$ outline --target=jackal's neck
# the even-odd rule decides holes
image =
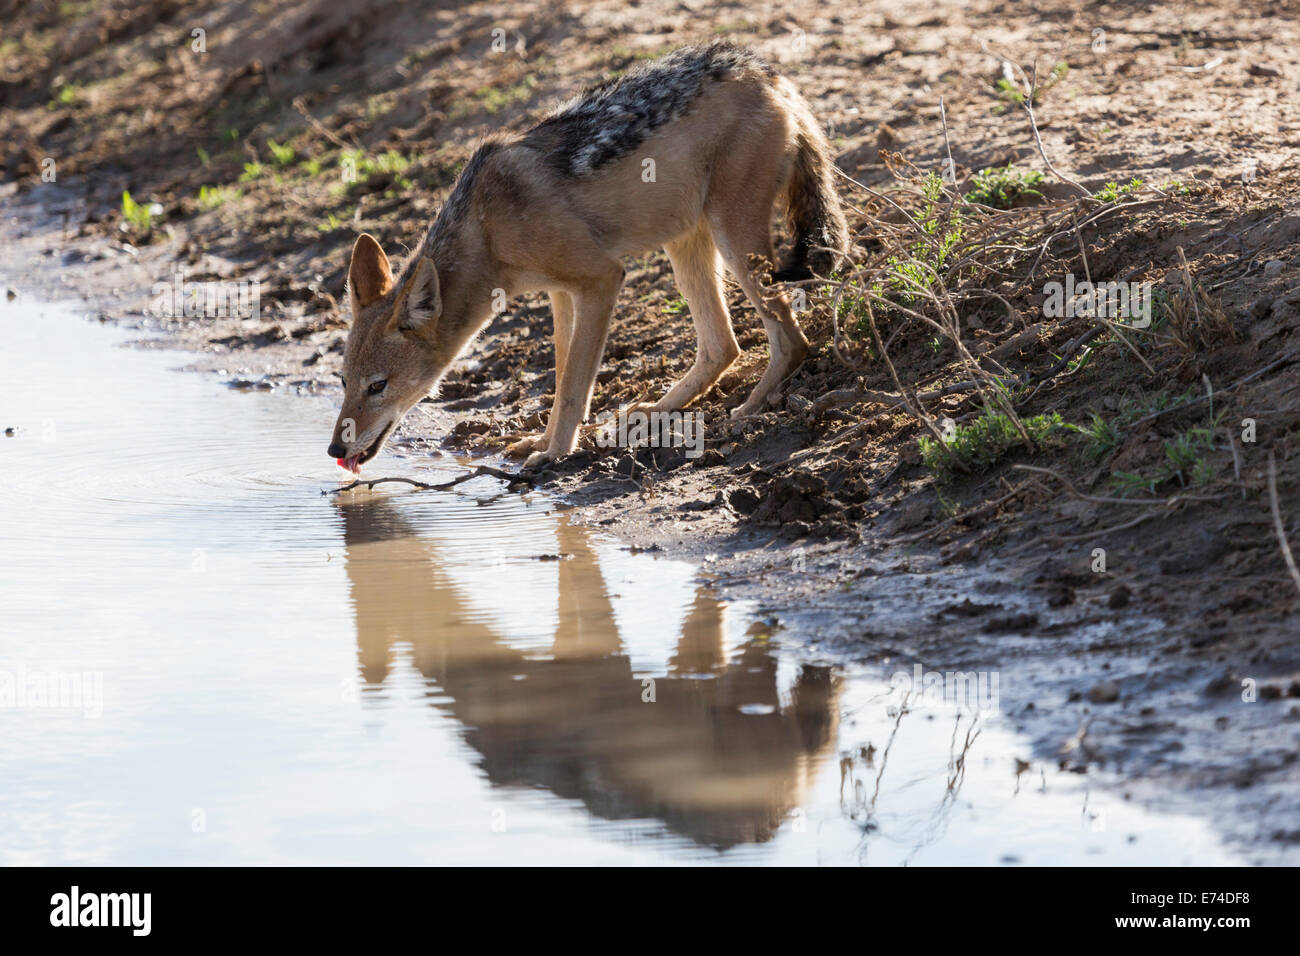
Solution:
[[[438,275],[443,307],[439,333],[445,344],[457,352],[489,322],[502,294],[502,278],[494,271],[486,242],[477,224],[463,221],[458,226],[453,237],[444,235],[444,242],[428,246],[425,252],[433,261]]]
[[[478,219],[473,213],[474,197],[483,169],[501,144],[491,141],[478,148],[466,165],[447,200],[421,244],[417,254],[429,257],[433,262],[438,274],[443,305],[441,332],[444,342],[458,350],[488,323],[500,296],[503,282]]]

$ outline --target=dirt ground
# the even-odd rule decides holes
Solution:
[[[533,480],[571,503],[580,517],[638,546],[694,557],[715,573],[724,594],[751,599],[784,627],[842,659],[1001,667],[1016,724],[1037,743],[1038,759],[1080,772],[1106,772],[1134,797],[1207,814],[1255,860],[1295,859],[1300,851],[1300,602],[1282,541],[1300,549],[1300,106],[1300,23],[1290,3],[801,3],[772,7],[651,0],[562,4],[106,3],[49,5],[0,0],[0,154],[6,185],[6,272],[37,292],[68,284],[102,306],[105,318],[172,333],[193,367],[243,387],[335,391],[347,318],[340,306],[348,247],[365,230],[395,255],[417,243],[479,137],[528,127],[560,98],[677,45],[722,36],[752,47],[795,80],[830,133],[859,249],[843,284],[809,284],[802,319],[814,350],[766,414],[740,423],[728,419],[764,367],[765,335],[737,287],[729,291],[743,357],[701,404],[708,450],[586,448]],[[512,436],[543,424],[554,386],[549,308],[541,295],[516,300],[397,434],[396,453],[498,455]],[[661,252],[630,262],[592,412],[660,395],[693,360],[691,323]],[[1047,283],[1066,277],[1152,284],[1157,319],[1147,331],[1046,314]],[[882,266],[932,242],[907,231],[918,219],[929,236],[955,234],[962,257],[939,294],[864,309]],[[185,282],[260,283],[258,316],[159,316],[157,289],[181,271]],[[986,171],[1012,164],[1046,178],[996,211],[961,206]],[[937,435],[988,423],[999,408],[1018,435],[995,451],[972,431],[973,455],[961,460],[933,446]],[[1057,415],[1063,424],[1037,442],[1020,425]],[[953,176],[926,198],[951,151]],[[988,376],[1018,383],[999,400]]]

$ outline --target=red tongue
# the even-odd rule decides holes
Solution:
[[[342,458],[337,458],[336,462],[339,467],[346,468],[346,459]]]

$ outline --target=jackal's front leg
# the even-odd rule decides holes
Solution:
[[[557,290],[550,293],[553,317],[553,340],[555,360],[555,396],[558,401],[561,382],[573,333],[575,315],[573,298],[568,292]],[[508,457],[522,458],[534,452],[549,448],[553,434],[556,419],[554,409],[548,414],[548,423],[544,434],[527,436],[508,445],[505,452]]]
[[[576,446],[578,430],[588,413],[597,371],[604,349],[611,314],[623,277],[623,269],[614,263],[608,274],[585,283],[573,291],[574,322],[562,373],[558,374],[556,394],[548,428],[550,439],[546,449],[534,452],[526,461],[525,468],[534,467],[571,453]]]

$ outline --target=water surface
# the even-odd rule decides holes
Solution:
[[[0,440],[0,780],[0,864],[477,863],[1121,864],[1231,861],[1202,821],[1149,813],[1048,764],[1016,769],[1029,748],[993,710],[906,701],[881,673],[843,668],[802,653],[797,635],[772,634],[742,606],[721,601],[693,566],[631,552],[570,520],[546,497],[507,495],[488,477],[443,494],[392,486],[338,496],[320,494],[343,480],[324,453],[336,411],[321,397],[230,390],[208,376],[172,371],[178,354],[123,346],[128,334],[84,321],[74,308],[0,301],[0,426],[18,429]],[[387,451],[366,473],[445,477],[461,467],[452,459],[404,460]]]

